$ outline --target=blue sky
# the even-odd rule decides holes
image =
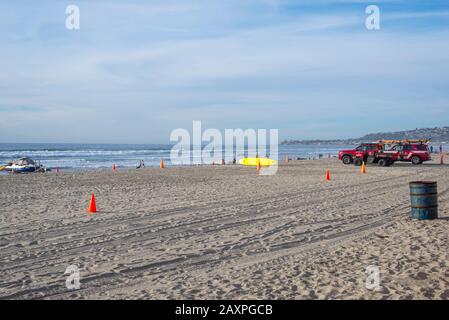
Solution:
[[[277,128],[281,139],[340,138],[360,136],[364,133],[449,125],[449,0],[421,1],[253,0],[202,0],[108,1],[92,0],[78,1],[3,1],[0,6],[0,142],[166,143],[174,128],[191,128],[193,120],[201,120],[204,128]],[[370,4],[379,5],[381,12],[381,31],[370,31],[365,28],[365,7]],[[81,12],[81,30],[71,32],[65,28],[65,7],[70,4],[78,5]]]

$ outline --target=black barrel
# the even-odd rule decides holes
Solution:
[[[438,201],[437,182],[423,181],[415,181],[410,183],[411,209],[410,217],[416,219],[422,220],[435,219],[438,217]]]

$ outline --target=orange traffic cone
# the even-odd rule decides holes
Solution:
[[[163,159],[161,159],[160,162],[160,169],[164,169],[165,167],[165,165]]]
[[[366,173],[366,166],[364,162],[362,162],[361,173],[364,174]]]
[[[261,165],[260,160],[258,160],[257,165],[257,170],[259,175],[260,175],[261,169]]]
[[[328,181],[330,181],[331,180],[330,171],[331,170],[326,170],[325,180]]]
[[[95,213],[97,212],[95,198],[94,193],[93,195],[92,193],[91,198],[88,209],[88,213]]]

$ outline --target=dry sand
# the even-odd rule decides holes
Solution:
[[[0,175],[0,299],[24,299],[39,298],[62,299],[84,298],[93,299],[127,298],[160,299],[247,299],[449,299],[448,247],[449,239],[449,167],[430,163],[425,165],[397,164],[387,169],[368,165],[367,174],[361,175],[359,167],[342,165],[336,158],[313,161],[295,161],[281,167],[275,176],[257,176],[254,168],[235,166],[213,166],[104,172],[18,175]],[[441,219],[430,221],[416,221],[408,218],[410,204],[408,182],[414,180],[438,180]],[[65,287],[65,268],[72,263],[80,268],[81,288],[72,292]],[[380,291],[368,290],[365,285],[367,266],[379,266],[381,273]],[[90,216],[85,213],[91,192],[96,194],[99,213]],[[323,181],[326,168],[331,170],[332,182]]]

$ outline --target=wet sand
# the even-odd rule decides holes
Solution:
[[[403,163],[387,168],[368,166],[366,174],[362,175],[359,167],[342,165],[336,158],[312,161],[294,161],[281,166],[275,176],[258,176],[254,168],[229,165],[155,169],[54,174],[0,175],[0,298],[9,299],[248,299],[449,299],[448,243],[449,239],[449,167],[430,163],[419,166]],[[440,220],[418,221],[409,219],[410,204],[408,182],[415,180],[438,180]],[[78,265],[82,284],[79,290],[67,290],[65,272],[68,265]],[[378,267],[381,272],[379,290],[369,290],[366,286],[368,266]],[[93,215],[86,213],[91,192],[96,194],[98,213]],[[325,182],[325,169],[331,169],[332,181]]]

